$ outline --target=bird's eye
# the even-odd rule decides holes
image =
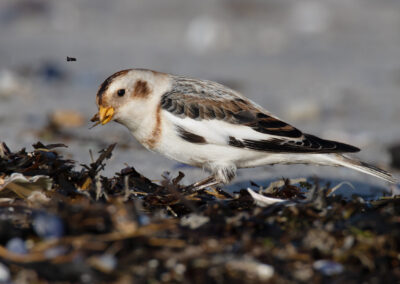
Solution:
[[[117,92],[118,96],[122,97],[122,95],[123,97],[125,93],[125,89],[119,89]]]

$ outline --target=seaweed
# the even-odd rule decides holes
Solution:
[[[78,162],[63,158],[57,151],[63,144],[44,145],[38,141],[30,153],[23,149],[13,153],[4,143],[0,144],[0,266],[2,282],[20,281],[42,283],[57,281],[76,283],[81,282],[155,283],[164,282],[189,283],[239,283],[248,282],[293,283],[304,282],[327,283],[365,283],[397,282],[400,278],[400,228],[399,224],[400,198],[388,197],[370,202],[357,198],[347,200],[331,194],[332,188],[317,180],[312,181],[283,179],[264,189],[253,183],[259,189],[258,193],[245,188],[237,192],[227,192],[222,188],[208,188],[194,193],[181,183],[184,172],[173,178],[166,172],[158,185],[139,173],[130,165],[111,177],[100,175],[115,148],[115,143],[102,150],[93,162],[78,169]],[[264,204],[262,196],[275,202]],[[46,183],[37,183],[44,178]]]

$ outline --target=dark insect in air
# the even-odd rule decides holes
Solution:
[[[77,59],[76,58],[67,56],[66,58],[67,62],[73,61],[77,61]]]

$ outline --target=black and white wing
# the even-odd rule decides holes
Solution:
[[[356,152],[360,151],[356,147],[335,141],[325,140],[309,134],[305,134],[296,128],[282,121],[240,94],[224,86],[214,82],[180,77],[174,77],[174,84],[172,90],[164,94],[161,98],[161,108],[165,111],[166,115],[176,126],[176,130],[181,138],[193,143],[225,145],[229,146],[269,152],[305,153],[333,153]]]

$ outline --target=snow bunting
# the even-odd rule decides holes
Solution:
[[[126,126],[137,140],[148,149],[162,154],[172,159],[194,166],[205,168],[211,172],[210,177],[193,185],[197,190],[213,185],[229,183],[235,176],[237,169],[276,164],[312,164],[348,167],[380,178],[390,182],[396,182],[391,174],[380,169],[344,155],[343,153],[359,152],[358,148],[344,143],[322,139],[312,135],[304,133],[273,115],[238,92],[215,82],[178,76],[142,69],[121,70],[107,78],[100,86],[96,99],[99,111],[92,119],[97,124],[106,124],[113,120]]]

